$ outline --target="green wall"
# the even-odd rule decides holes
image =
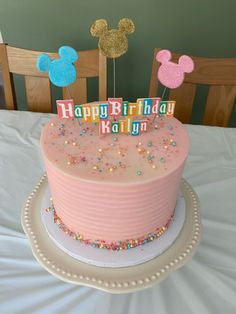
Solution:
[[[79,50],[88,49],[97,47],[97,38],[91,37],[89,29],[94,20],[100,18],[106,18],[112,28],[116,27],[120,17],[131,17],[136,25],[136,32],[129,36],[129,49],[127,53],[117,60],[117,96],[121,96],[132,101],[139,97],[147,97],[154,47],[166,48],[181,53],[213,57],[236,57],[236,25],[235,21],[236,7],[236,0],[148,0],[144,1],[138,0],[65,0],[0,0],[0,27],[5,43],[21,47],[49,51],[54,51],[64,44],[70,45]],[[112,71],[110,62],[109,93],[112,97]]]

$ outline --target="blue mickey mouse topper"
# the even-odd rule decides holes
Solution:
[[[48,71],[49,78],[52,83],[57,86],[62,87],[68,86],[76,80],[76,69],[73,63],[78,59],[78,53],[72,48],[68,46],[61,46],[58,51],[60,58],[53,60],[46,54],[42,54],[38,57],[36,65],[40,72]]]

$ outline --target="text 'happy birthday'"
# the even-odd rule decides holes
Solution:
[[[108,102],[92,103],[79,105],[75,105],[73,100],[57,100],[57,111],[60,119],[65,119],[78,118],[85,122],[99,122],[99,129],[101,134],[112,133],[114,134],[119,133],[129,133],[132,135],[138,135],[142,132],[147,132],[148,121],[143,119],[136,119],[139,117],[144,116],[146,117],[151,115],[158,116],[164,116],[173,117],[175,105],[175,101],[162,101],[161,98],[141,98],[137,99],[136,103],[125,101],[121,98],[108,98]],[[116,120],[121,117],[125,120]]]

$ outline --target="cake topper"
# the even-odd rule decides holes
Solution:
[[[90,29],[91,34],[95,37],[99,37],[98,47],[105,56],[109,58],[117,58],[126,53],[128,46],[128,42],[127,35],[133,33],[135,29],[134,24],[132,20],[127,18],[124,18],[119,21],[118,25],[118,29],[108,29],[108,25],[106,19],[100,19],[95,21],[92,25]]]
[[[59,87],[65,87],[73,83],[76,79],[76,69],[73,63],[78,59],[78,53],[72,48],[68,46],[63,46],[58,49],[59,58],[53,60],[46,54],[42,54],[38,57],[36,66],[40,72],[48,71],[49,78],[51,82],[55,85]]]
[[[106,19],[100,19],[95,21],[92,25],[90,29],[91,35],[95,37],[99,37],[98,46],[103,55],[104,55],[108,58],[113,58],[113,96],[115,99],[116,89],[116,68],[115,59],[126,53],[128,49],[128,42],[127,35],[133,33],[135,29],[135,26],[132,20],[128,18],[122,18],[118,24],[118,29],[108,29],[108,25]]]
[[[178,87],[183,83],[184,77],[184,73],[190,73],[194,70],[194,65],[193,61],[189,56],[183,55],[179,58],[178,63],[175,63],[170,61],[171,57],[171,52],[168,50],[160,50],[156,55],[156,60],[161,63],[161,64],[158,70],[157,76],[160,82],[166,87],[173,89]]]
[[[108,101],[100,103],[81,104],[79,105],[74,104],[73,99],[69,100],[57,100],[57,111],[59,119],[73,119],[78,120],[82,119],[83,122],[94,123],[99,123],[99,128],[100,134],[116,134],[121,133],[136,136],[143,132],[147,131],[150,124],[150,120],[149,118],[151,115],[173,117],[175,105],[175,101],[162,101],[161,98],[138,98],[134,104],[121,98],[108,98]]]

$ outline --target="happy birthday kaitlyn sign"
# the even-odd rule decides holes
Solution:
[[[147,98],[137,99],[136,103],[125,101],[121,98],[108,98],[108,101],[103,103],[94,103],[78,105],[74,104],[73,100],[57,100],[57,110],[59,118],[62,119],[78,118],[85,122],[99,122],[99,129],[101,134],[107,134],[129,133],[134,136],[138,135],[143,132],[146,132],[148,128],[148,121],[144,118],[152,115],[157,116],[165,116],[172,117],[174,114],[175,101],[161,101],[161,98]]]

